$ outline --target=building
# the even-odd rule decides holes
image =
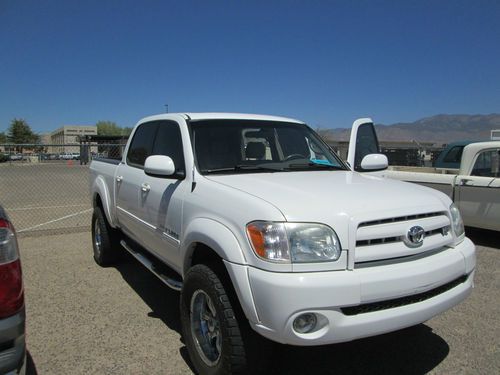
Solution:
[[[51,143],[51,133],[44,133],[40,134],[40,140],[41,144],[46,145],[52,144]]]
[[[60,128],[54,131],[50,135],[50,144],[53,145],[49,148],[49,152],[54,153],[69,152],[73,152],[78,153],[80,150],[79,142],[80,136],[97,135],[97,126],[75,125],[67,125]]]
[[[500,140],[500,129],[495,129],[497,130],[491,130],[491,140]]]

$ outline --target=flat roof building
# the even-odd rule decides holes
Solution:
[[[97,135],[97,126],[93,125],[66,125],[50,133],[50,143],[55,146],[52,146],[50,152],[54,153],[65,152],[79,152],[79,137],[89,135]],[[70,146],[62,146],[64,145],[72,145]]]

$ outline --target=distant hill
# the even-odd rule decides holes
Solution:
[[[485,140],[490,139],[490,133],[492,129],[500,129],[500,114],[478,115],[451,115],[442,114],[424,118],[411,123],[398,123],[390,125],[376,124],[375,127],[380,141],[408,141],[415,140],[421,142],[431,142],[448,143],[461,140]],[[349,141],[350,129],[342,128],[337,129],[321,130],[322,135],[326,138],[338,141]]]

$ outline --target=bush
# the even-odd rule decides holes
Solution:
[[[9,156],[4,154],[0,154],[0,163],[5,162],[7,162],[9,160]]]

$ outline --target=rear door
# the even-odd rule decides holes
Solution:
[[[460,210],[466,225],[494,230],[500,230],[500,175],[499,171],[500,161],[500,147],[481,151],[475,158],[474,164],[470,175],[459,175],[456,182],[457,186],[456,191],[455,201]]]

